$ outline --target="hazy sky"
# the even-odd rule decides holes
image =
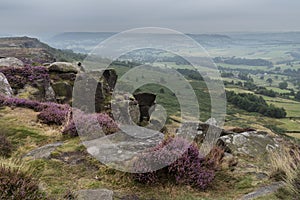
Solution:
[[[121,31],[137,27],[154,26],[170,28],[187,33],[221,32],[244,31],[296,31],[300,30],[300,0],[150,0],[46,0],[0,0],[0,15],[1,33],[52,33],[72,31]]]

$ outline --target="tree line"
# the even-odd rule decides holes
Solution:
[[[279,108],[275,106],[272,104],[268,105],[264,99],[260,96],[260,97],[253,94],[243,93],[236,93],[232,91],[228,91],[227,93],[226,91],[227,101],[241,109],[245,110],[249,112],[256,112],[268,117],[277,118],[285,118],[287,114],[284,108]]]

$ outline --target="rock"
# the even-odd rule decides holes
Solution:
[[[33,86],[26,84],[28,85],[25,85],[23,89],[18,90],[17,95],[17,97],[22,98],[34,100],[39,100],[39,102],[42,98],[42,95],[39,89],[40,88],[34,87]]]
[[[129,98],[130,95],[128,94],[115,94],[112,101],[112,111],[113,117],[117,123],[124,125],[133,125],[138,123],[140,118],[140,115],[138,103],[133,98]]]
[[[56,100],[61,103],[63,103],[70,102],[72,98],[73,88],[69,83],[65,81],[60,81],[62,82],[56,82],[52,84],[52,87],[56,97]]]
[[[0,95],[3,95],[7,97],[11,97],[13,93],[12,89],[4,74],[0,72]]]
[[[137,101],[139,105],[140,111],[140,122],[146,121],[147,123],[150,119],[150,115],[149,111],[151,107],[155,105],[156,94],[146,93],[137,93],[139,94],[135,94],[134,97]]]
[[[216,119],[214,118],[209,118],[205,123],[209,125],[218,126],[218,123]]]
[[[237,146],[241,146],[248,142],[248,140],[245,136],[241,134],[236,134],[238,135],[233,135],[232,142],[232,144]]]
[[[155,104],[156,95],[155,94],[147,93],[137,93],[139,94],[135,94],[134,97],[138,102],[140,106],[151,106]]]
[[[80,68],[74,64],[66,62],[55,62],[51,64],[50,65],[48,68],[49,72],[66,73],[75,73],[75,74],[79,72],[80,72]]]
[[[23,98],[40,101],[49,101],[54,102],[56,101],[55,94],[55,93],[49,82],[41,79],[42,80],[35,80],[33,84],[26,84],[23,89],[19,89],[17,92],[17,96],[21,98]]]
[[[103,76],[107,83],[109,87],[109,88],[113,89],[115,87],[117,80],[118,77],[116,71],[113,69],[106,69],[105,71],[104,69]]]
[[[77,199],[80,200],[113,200],[113,191],[105,189],[97,189],[95,190],[80,190],[76,192],[77,194]]]
[[[87,147],[87,151],[93,156],[103,163],[107,164],[111,164],[117,166],[121,170],[130,170],[130,163],[136,156],[149,149],[154,147],[160,143],[164,139],[164,135],[161,133],[140,127],[136,126],[121,126],[121,131],[115,133],[110,135],[94,139],[84,141],[83,144]]]
[[[56,95],[54,91],[54,90],[50,84],[50,83],[46,85],[45,88],[45,100],[51,102],[56,101]]]
[[[221,136],[218,142],[223,142],[231,151],[234,155],[236,155],[240,154],[250,156],[250,157],[265,156],[269,151],[274,149],[278,147],[276,140],[267,134],[263,132],[251,131],[247,132],[239,133],[234,133],[230,135]]]
[[[24,157],[33,157],[35,159],[40,159],[44,158],[45,159],[49,159],[52,152],[56,150],[57,148],[58,147],[62,145],[64,143],[60,142],[56,142],[58,143],[48,144],[46,145],[33,150],[26,154]]]
[[[20,68],[24,66],[24,63],[20,60],[14,57],[8,57],[6,58],[1,58],[0,61],[0,68],[3,67],[15,67]]]

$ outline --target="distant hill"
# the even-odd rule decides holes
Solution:
[[[62,49],[71,49],[76,52],[83,53],[88,53],[96,46],[101,42],[110,37],[116,34],[116,32],[70,32],[66,33],[62,33],[55,36],[46,41],[49,44],[54,47]],[[229,45],[233,43],[230,37],[226,35],[214,34],[186,34],[195,40],[205,47],[212,46],[220,46]]]
[[[46,44],[41,42],[37,38],[21,37],[5,37],[0,39],[0,57],[14,57],[34,63],[41,64],[45,62],[64,61],[76,61],[84,59],[85,55],[75,53],[70,50],[62,50],[53,48]]]

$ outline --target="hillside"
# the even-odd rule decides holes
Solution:
[[[9,57],[15,57],[21,60],[25,60],[31,63],[35,63],[40,64],[47,62],[64,61],[84,60],[85,55],[73,53],[71,50],[62,50],[53,48],[46,44],[41,42],[37,38],[21,37],[9,37],[5,38],[0,38],[0,58]]]

